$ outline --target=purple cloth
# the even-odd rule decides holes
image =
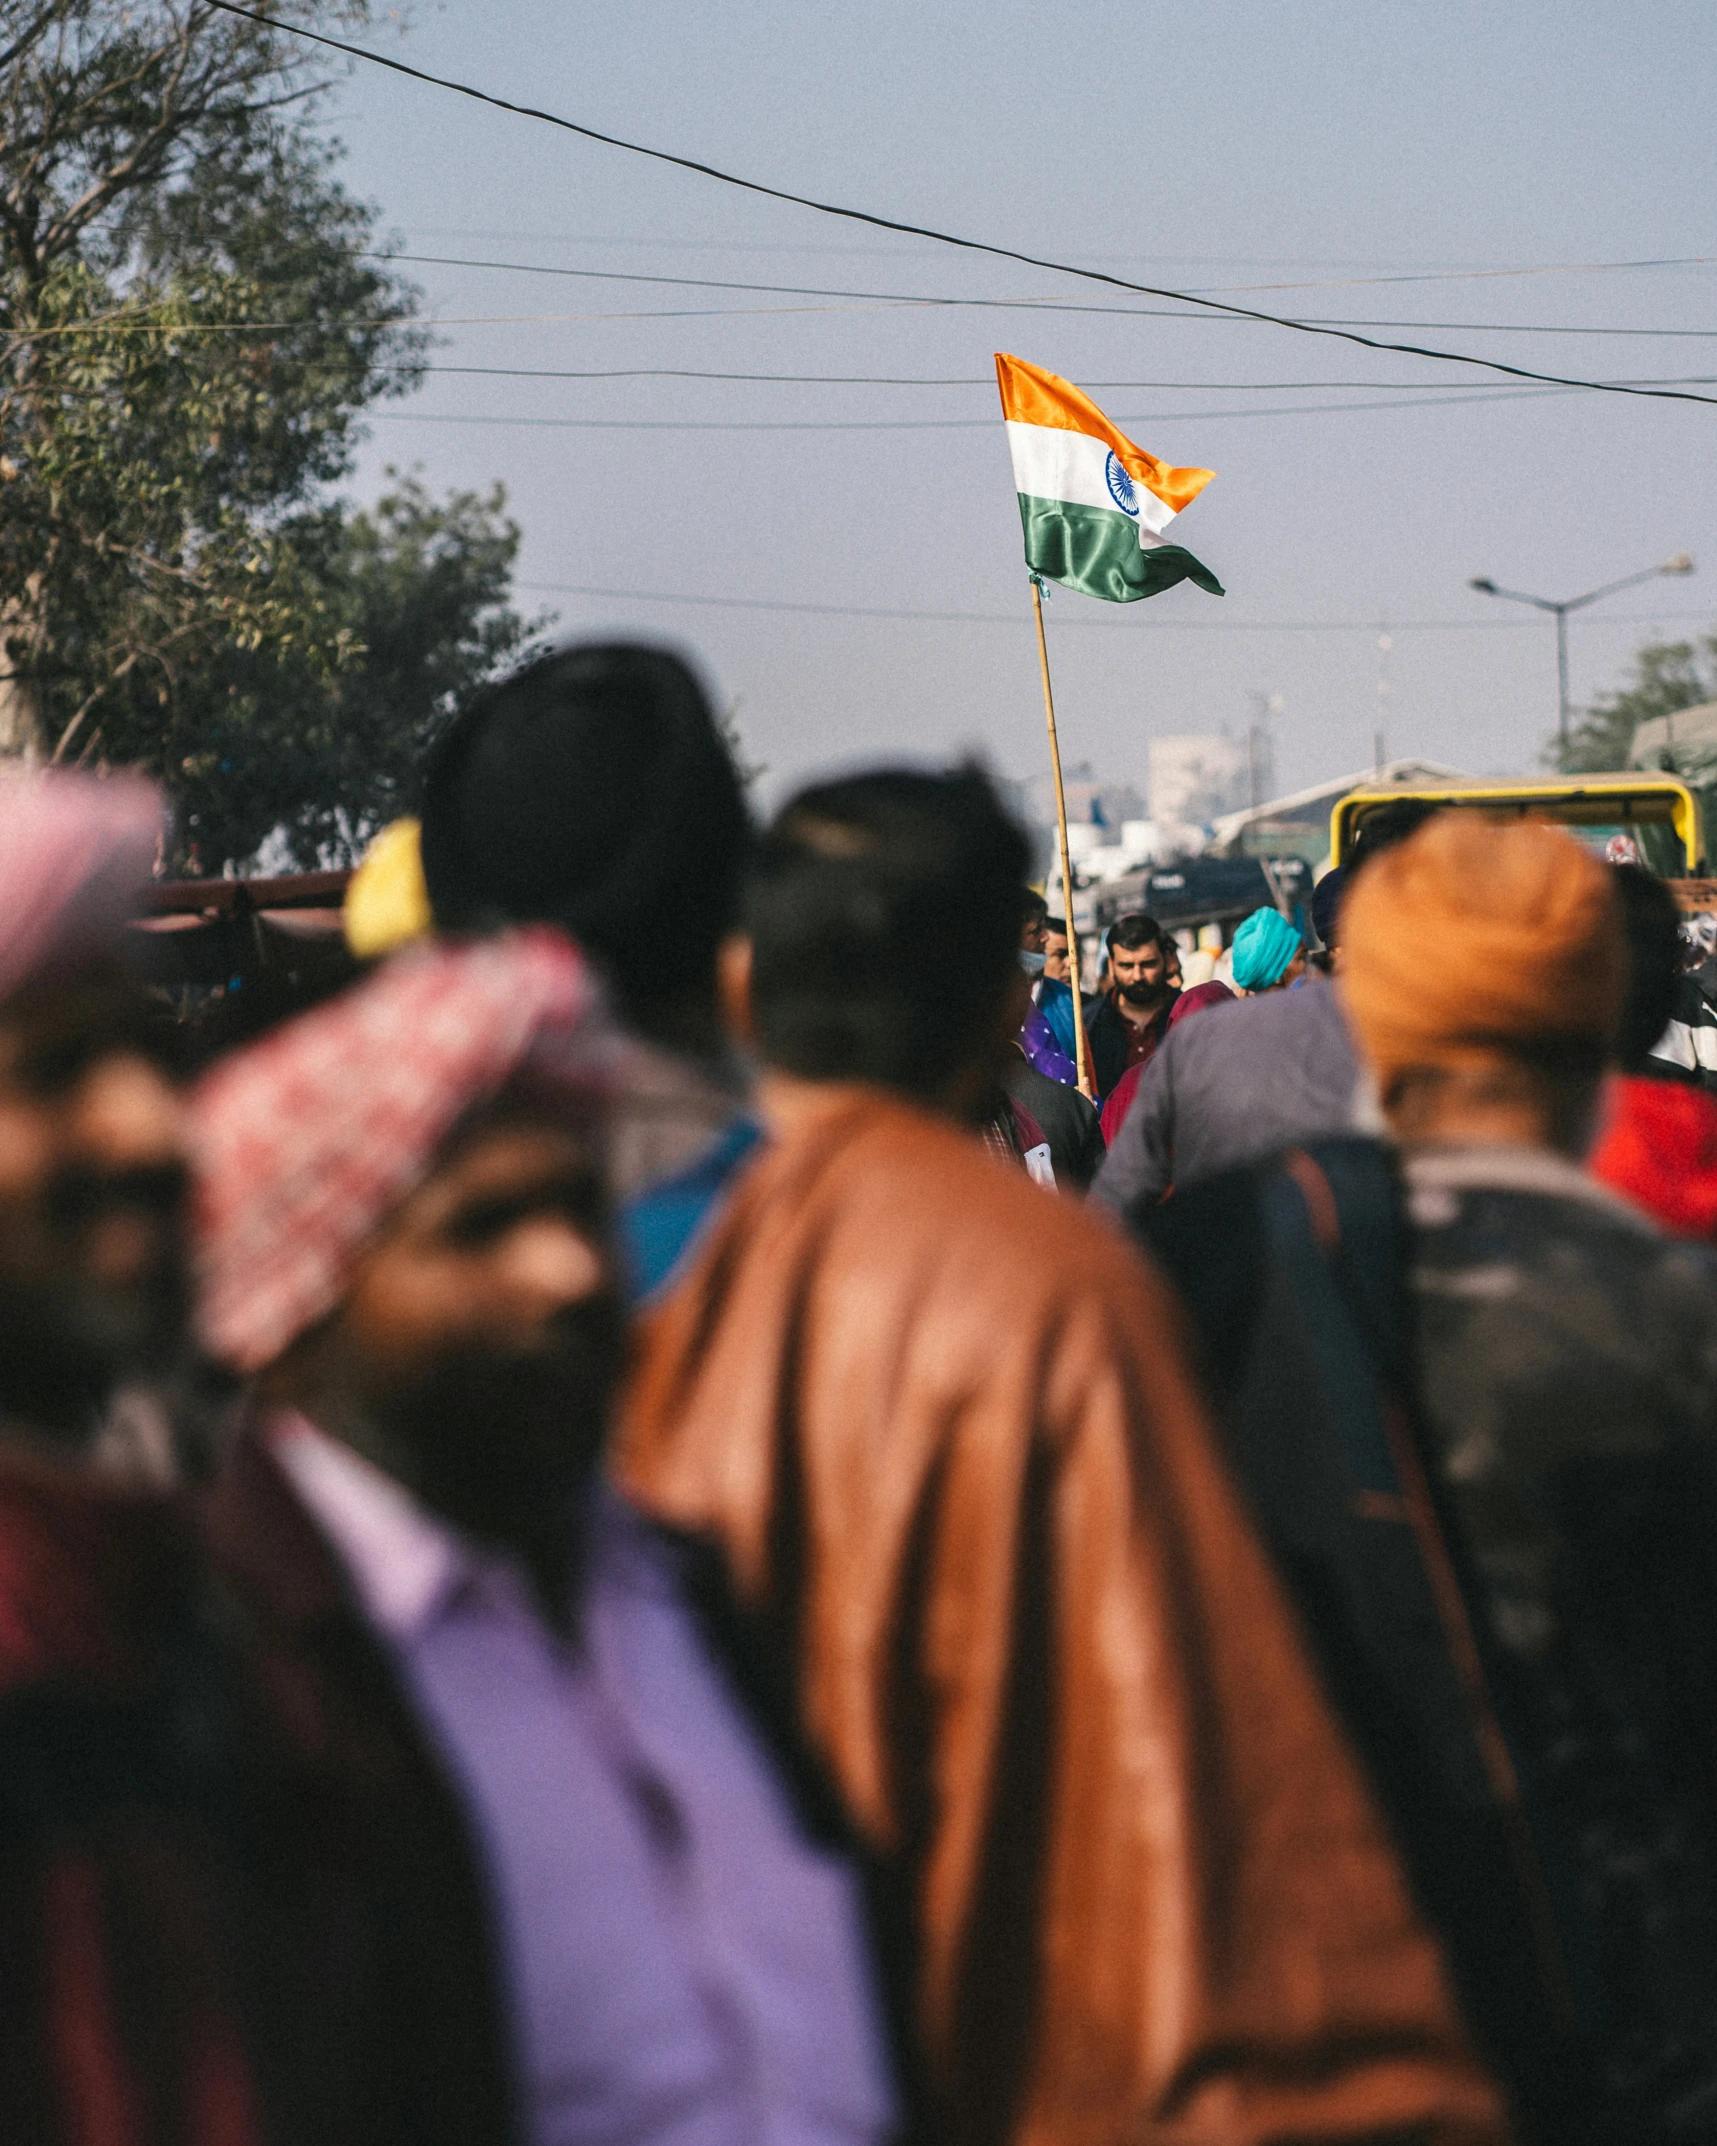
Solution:
[[[1033,1004],[1019,1035],[1020,1047],[1029,1064],[1049,1078],[1068,1086],[1077,1086],[1077,1072],[1075,1064],[1066,1054],[1042,1011]]]
[[[890,2131],[894,2115],[863,1943],[857,1885],[844,1861],[805,1839],[754,1731],[730,1695],[681,1593],[678,1546],[607,1493],[595,1510],[580,1655],[550,1633],[513,1568],[456,1537],[345,1449],[304,1426],[276,1450],[343,1557],[469,1809],[498,1911],[532,2146],[872,2146]]]

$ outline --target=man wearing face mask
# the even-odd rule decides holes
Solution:
[[[343,1962],[357,2003],[336,1986],[323,2008],[331,2061],[296,2088],[306,2135],[416,2146],[521,2136],[538,2146],[613,2140],[632,2146],[872,2146],[893,2118],[852,1876],[807,1775],[793,1788],[723,1666],[720,1611],[688,1549],[637,1518],[596,1481],[625,1335],[600,1159],[610,1041],[582,957],[558,931],[536,928],[406,953],[359,988],[214,1070],[194,1105],[204,1330],[211,1350],[252,1382],[251,1422],[214,1502],[213,1535],[247,1611],[265,1684],[296,1696],[281,1714],[275,1759],[281,1805],[307,1813],[296,1853],[367,1872]]]
[[[1047,904],[1030,888],[1023,893],[1020,962],[1026,1010],[1001,1080],[1011,1104],[1026,1114],[1048,1151],[1055,1185],[1083,1194],[1101,1163],[1104,1149],[1095,1106],[1078,1090],[1076,1063],[1066,1055],[1036,996],[1046,970]]]

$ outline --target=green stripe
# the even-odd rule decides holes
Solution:
[[[1045,578],[1105,601],[1128,602],[1151,596],[1187,578],[1215,596],[1225,593],[1214,575],[1178,544],[1141,548],[1137,523],[1121,512],[1020,494],[1019,498],[1028,567]]]

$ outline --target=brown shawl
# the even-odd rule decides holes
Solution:
[[[689,1277],[646,1325],[617,1464],[626,1488],[665,1521],[715,1536],[739,1598],[790,1673],[804,1735],[839,1787],[906,1939],[895,1955],[922,2074],[917,2129],[961,2146],[1098,2146],[1408,2138],[1465,2146],[1505,2135],[1497,2098],[1473,2059],[1434,1943],[1417,1917],[1376,1811],[1320,1694],[1286,1606],[1218,1462],[1165,1289],[1106,1225],[1002,1168],[961,1135],[894,1101],[852,1090],[846,1103],[764,1153],[742,1181]]]

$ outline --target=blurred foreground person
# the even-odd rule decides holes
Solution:
[[[633,1045],[612,1120],[610,1168],[632,1283],[643,1296],[664,1283],[754,1144],[758,1130],[746,1112],[744,1076],[727,1043],[716,998],[716,950],[736,922],[750,829],[742,785],[704,689],[684,660],[666,649],[617,643],[576,645],[544,657],[473,699],[438,745],[427,771],[421,833],[422,867],[438,929],[462,934],[542,921],[568,931],[598,964]]]
[[[1710,1240],[1717,1236],[1717,1100],[1688,1070],[1655,1054],[1669,1029],[1683,990],[1679,910],[1666,885],[1636,865],[1614,867],[1614,884],[1622,906],[1629,953],[1629,992],[1617,1049],[1617,1072],[1606,1086],[1599,1137],[1588,1161],[1593,1176],[1640,1207],[1672,1233]]]
[[[1093,1187],[1093,1198],[1120,1214],[1216,1174],[1268,1158],[1291,1142],[1377,1129],[1375,1106],[1335,989],[1315,976],[1296,991],[1269,991],[1214,1019],[1179,1024],[1143,1072],[1131,1110],[1107,1127],[1108,1156]],[[1433,808],[1423,800],[1400,800],[1370,814],[1339,873],[1343,900],[1371,862],[1423,825]],[[1325,896],[1319,929],[1328,946],[1339,949],[1340,907]]]
[[[1139,2140],[1499,2140],[1503,2129],[1391,1850],[1214,1451],[1167,1294],[1113,1231],[992,1165],[962,1129],[1009,1039],[1024,841],[982,775],[886,772],[801,793],[763,841],[747,911],[749,939],[726,957],[733,1015],[765,1061],[759,1101],[771,1135],[677,1292],[646,1322],[619,1455],[621,1479],[647,1509],[719,1543],[772,1688],[836,1783],[876,1864],[892,1998],[917,2056],[911,2136],[962,2146]]]
[[[1344,918],[1343,961],[1353,1019],[1405,1148],[1406,1196],[1383,1144],[1346,1137],[1308,1141],[1269,1164],[1208,1178],[1130,1217],[1169,1268],[1199,1336],[1229,1455],[1298,1606],[1328,1689],[1368,1766],[1423,1906],[1442,1936],[1482,2053],[1510,2090],[1518,2133],[1536,2146],[1621,2146],[1716,2136],[1713,1666],[1717,1658],[1717,1265],[1667,1244],[1577,1167],[1622,990],[1619,933],[1604,869],[1551,829],[1497,827],[1454,814],[1369,869]]]
[[[144,783],[10,772],[0,779],[0,2138],[53,2146],[245,2146],[260,2134],[234,2001],[235,1842],[221,1666],[188,1526],[167,1489],[168,1452],[101,1435],[120,1382],[163,1370],[179,1349],[184,1315],[182,1126],[178,1097],[158,1064],[140,993],[120,962],[121,926],[149,877],[161,826],[161,799]]]
[[[1619,905],[1606,870],[1561,832],[1529,823],[1503,828],[1450,813],[1370,868],[1346,906],[1342,976],[1351,1017],[1405,1158],[1424,1408],[1432,1468],[1464,1561],[1480,1671],[1489,1681],[1545,1909],[1543,1975],[1565,2026],[1559,2055],[1574,2093],[1550,2136],[1632,2146],[1717,2137],[1717,1267],[1703,1251],[1667,1240],[1582,1172],[1605,1060],[1624,1010],[1626,955]]]
[[[272,1773],[297,1862],[346,1909],[294,1963],[270,1962],[266,1996],[321,2010],[326,2063],[293,2081],[308,2138],[463,2145],[515,2136],[542,2146],[621,2140],[629,2146],[873,2146],[892,2113],[852,1877],[768,1752],[711,1648],[723,1620],[690,1555],[597,1488],[625,1327],[600,1170],[601,1095],[612,1066],[585,962],[560,934],[540,928],[405,954],[348,995],[215,1068],[195,1097],[205,1332],[213,1352],[252,1381],[253,1417],[213,1501],[210,1526],[277,1711]]]

